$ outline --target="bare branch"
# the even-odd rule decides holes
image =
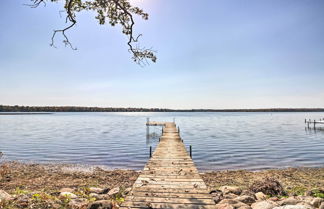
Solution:
[[[135,47],[134,44],[138,43],[138,41],[142,34],[140,34],[135,37],[134,34],[134,28],[135,22],[132,14],[140,15],[144,20],[148,19],[148,14],[144,12],[140,8],[132,6],[129,2],[129,0],[65,0],[66,23],[70,23],[66,28],[54,30],[51,40],[51,46],[55,47],[55,40],[57,33],[61,33],[64,39],[63,42],[65,45],[71,47],[71,49],[76,50],[71,43],[65,32],[75,26],[77,22],[76,17],[76,12],[79,12],[83,10],[91,11],[95,11],[97,15],[96,19],[98,19],[100,24],[105,24],[107,18],[109,19],[109,23],[113,26],[117,24],[121,25],[123,28],[123,32],[128,38],[127,44],[129,48],[129,51],[132,55],[132,59],[137,63],[141,65],[145,65],[148,63],[148,59],[156,63],[156,59],[155,53],[152,49],[142,48],[137,45]],[[60,0],[31,0],[33,3],[29,6],[33,8],[37,7],[44,2],[45,6],[47,1],[55,2]],[[61,17],[61,10],[60,15]]]

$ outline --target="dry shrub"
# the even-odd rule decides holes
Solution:
[[[280,182],[272,178],[266,178],[262,180],[254,182],[250,187],[250,190],[256,193],[257,192],[263,192],[264,194],[273,196],[274,195],[286,195],[286,194]]]

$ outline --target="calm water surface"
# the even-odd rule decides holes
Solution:
[[[146,117],[159,121],[172,121],[174,117],[181,130],[181,135],[187,147],[193,145],[193,159],[199,170],[249,169],[254,170],[272,168],[297,167],[301,166],[314,167],[324,167],[324,127],[316,131],[305,129],[304,118],[316,119],[324,118],[324,113],[57,113],[49,115],[0,115],[0,151],[5,153],[3,160],[13,160],[46,163],[69,163],[99,165],[104,165],[110,168],[119,168],[142,169],[148,158],[149,145],[155,147],[158,142],[158,138],[161,133],[160,127],[150,127],[151,139],[146,139]]]

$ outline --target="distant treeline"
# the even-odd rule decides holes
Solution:
[[[281,108],[259,109],[172,109],[150,108],[124,108],[106,107],[108,108],[102,107],[90,107],[68,106],[20,106],[16,105],[14,106],[4,105],[0,105],[0,112],[324,112],[324,108]]]

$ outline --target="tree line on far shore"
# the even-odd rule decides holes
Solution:
[[[12,106],[8,105],[0,105],[0,112],[324,112],[324,108],[278,108],[256,109],[176,109],[154,108],[127,108],[105,107],[91,107],[69,106],[20,106],[16,105]]]

